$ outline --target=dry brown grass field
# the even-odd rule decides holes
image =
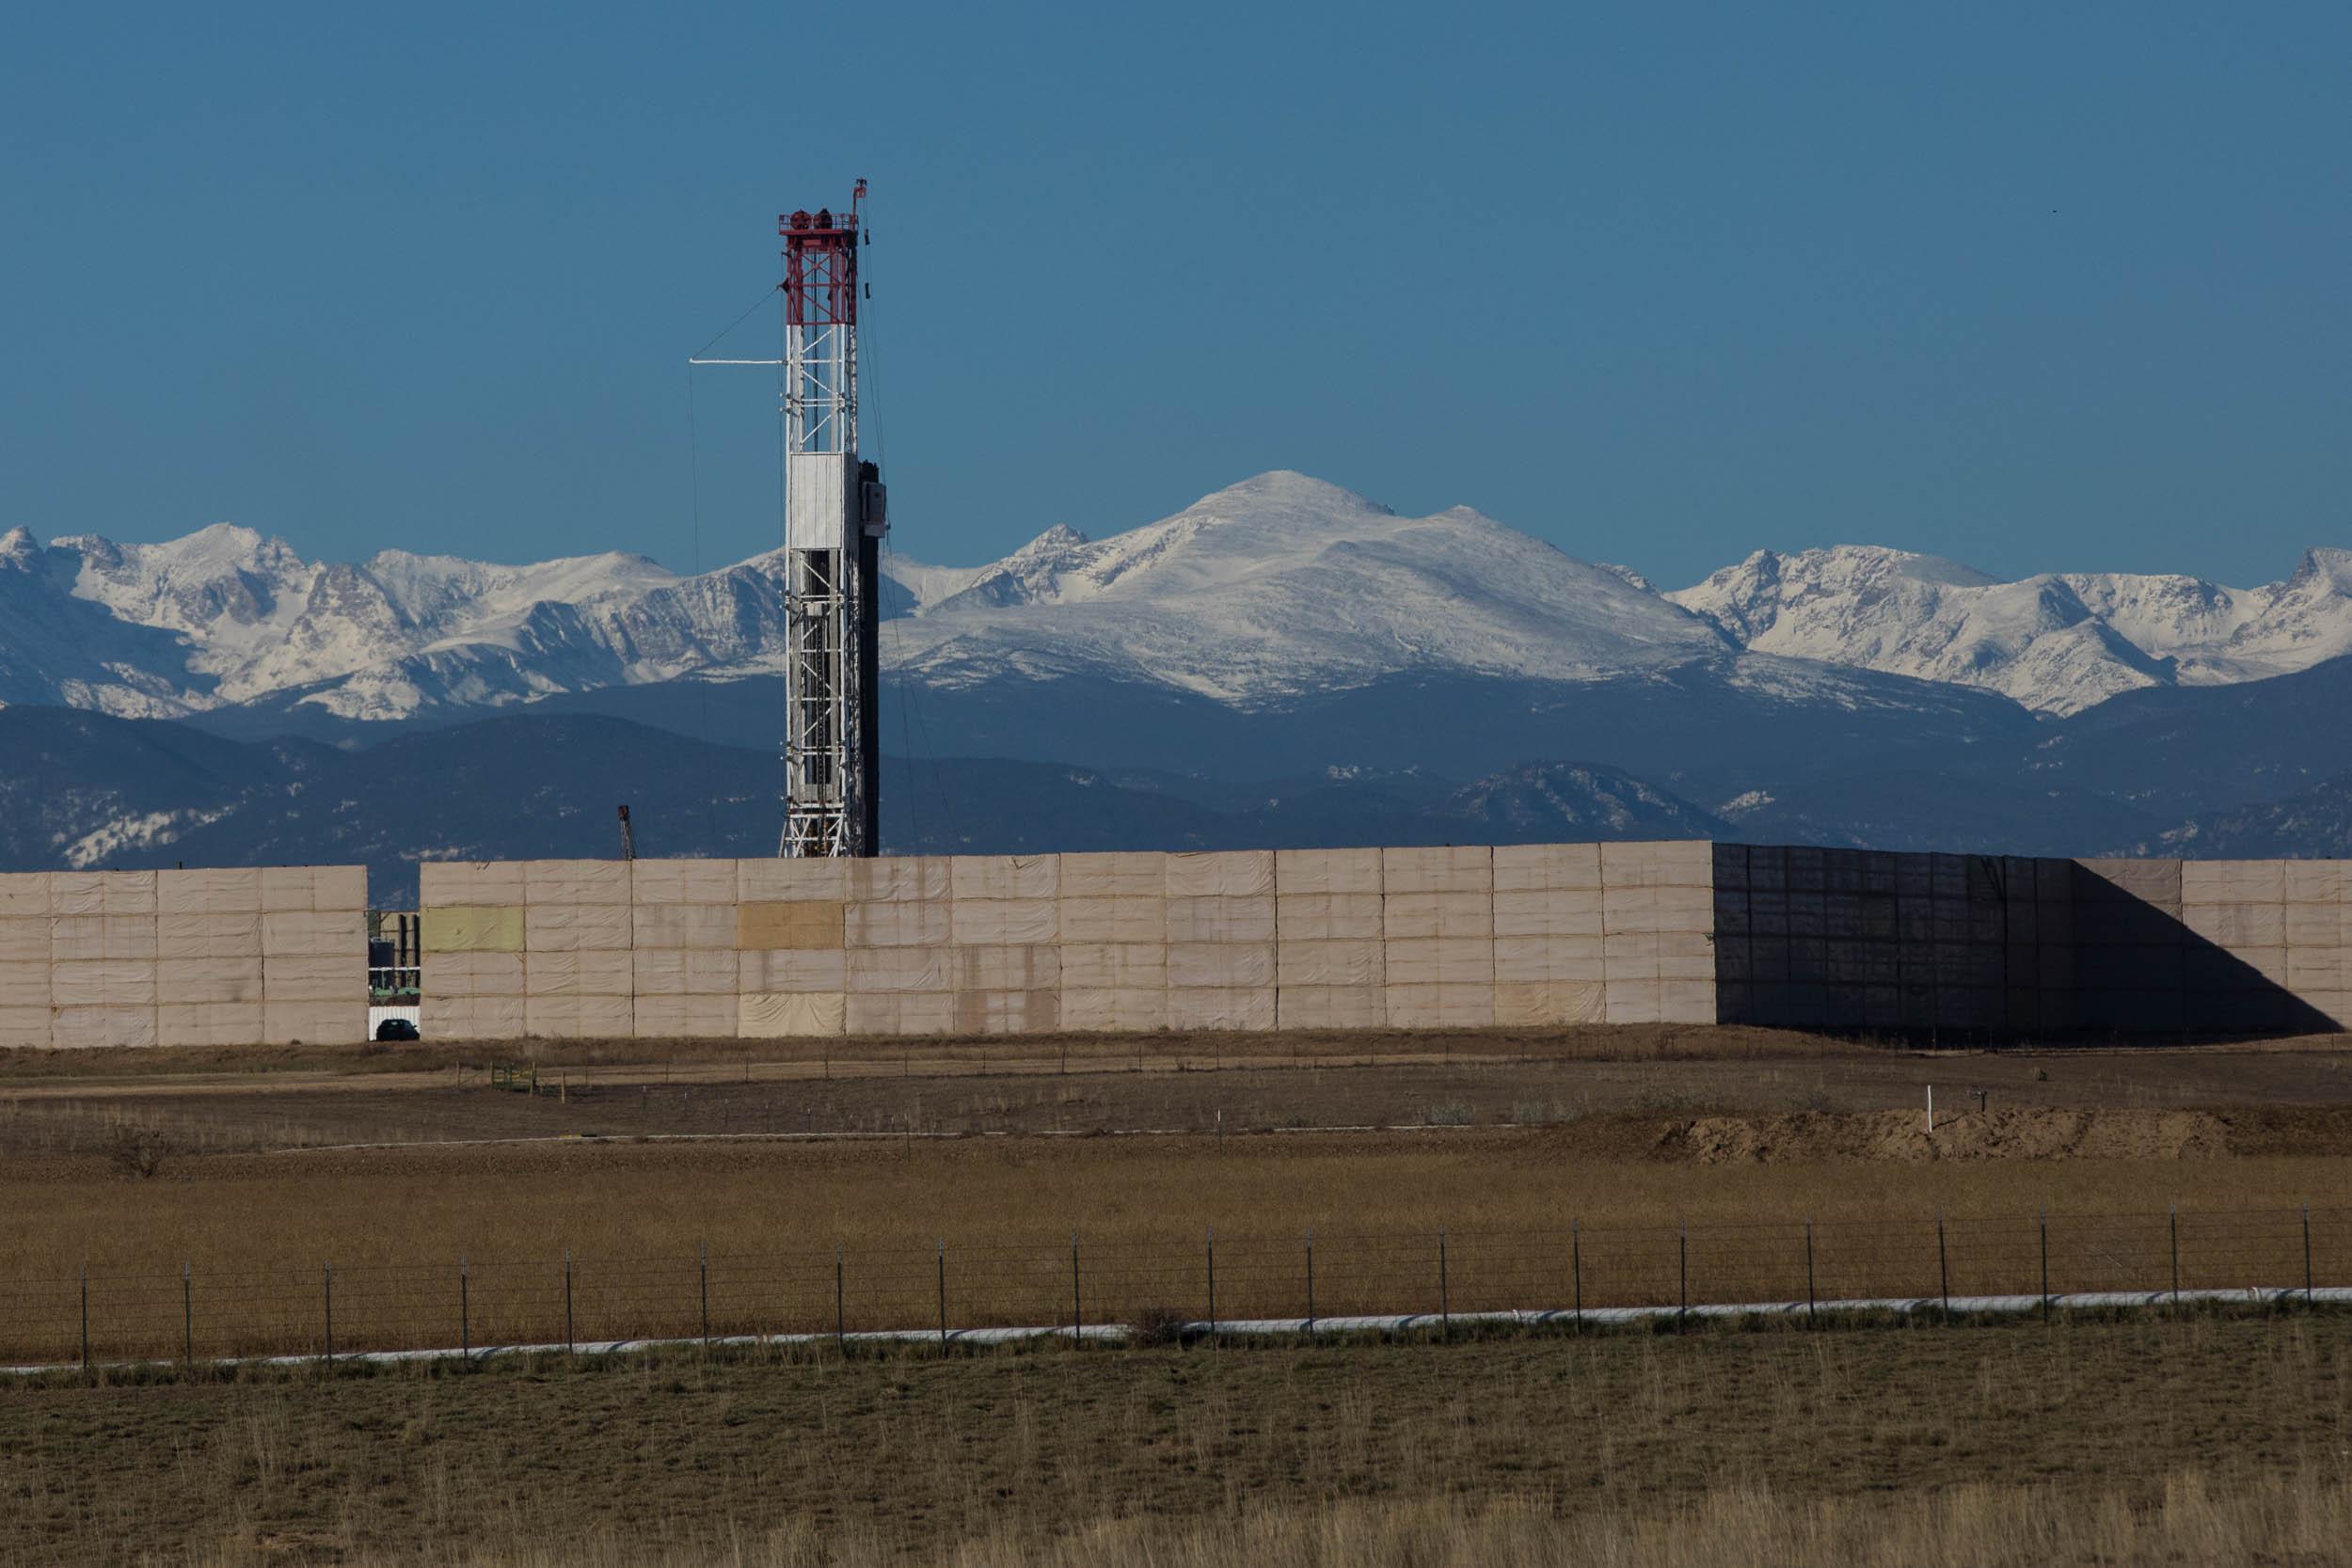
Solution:
[[[1547,1337],[1420,1344],[930,1354],[670,1356],[578,1366],[559,1358],[469,1372],[284,1373],[136,1385],[51,1380],[0,1399],[0,1562],[595,1564],[1209,1563],[1474,1563],[2318,1564],[2352,1561],[2352,1319],[2324,1314],[1975,1327]]]

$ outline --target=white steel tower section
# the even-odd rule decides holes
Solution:
[[[879,541],[887,529],[885,493],[874,464],[861,462],[858,450],[857,262],[865,181],[859,181],[848,214],[798,211],[778,219],[785,248],[783,378],[786,610],[784,789],[785,820],[779,853],[788,857],[865,856],[879,851],[876,622]],[[778,363],[774,361],[706,360],[698,363]]]

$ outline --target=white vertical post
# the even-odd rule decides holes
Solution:
[[[1933,1092],[1931,1084],[1927,1086],[1926,1095],[1926,1132],[1931,1135],[1934,1130],[1933,1110]]]

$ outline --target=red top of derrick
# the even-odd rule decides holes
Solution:
[[[803,209],[779,217],[779,232],[785,240],[786,277],[784,282],[787,323],[794,325],[854,324],[856,317],[856,248],[859,241],[860,205],[866,194],[866,181],[856,182],[849,213],[837,215],[826,208],[813,214]]]

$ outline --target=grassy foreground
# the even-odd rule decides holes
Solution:
[[[1510,1338],[1458,1343],[707,1360],[680,1355],[613,1364],[98,1386],[21,1386],[0,1402],[0,1561],[492,1563],[1265,1562],[1478,1563],[2352,1561],[2352,1320],[2324,1315],[1979,1327]]]

